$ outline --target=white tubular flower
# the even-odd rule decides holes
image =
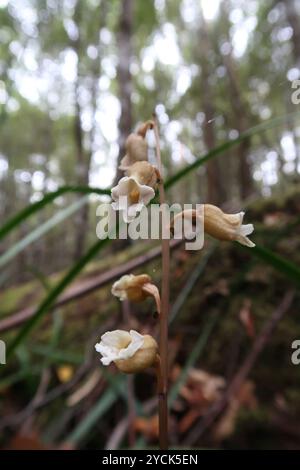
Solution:
[[[205,204],[204,207],[204,230],[213,237],[220,240],[236,241],[243,245],[250,247],[254,247],[255,245],[248,237],[254,230],[253,224],[242,224],[245,212],[240,212],[236,214],[226,214],[219,208],[213,205]]]
[[[101,341],[95,345],[95,349],[103,356],[101,359],[102,364],[108,366],[111,362],[115,363],[119,370],[126,373],[132,373],[139,372],[154,365],[157,357],[158,347],[156,342],[152,336],[148,335],[142,335],[134,330],[130,330],[130,332],[122,330],[116,330],[107,332],[101,336]]]
[[[147,205],[154,196],[155,192],[152,188],[146,185],[142,185],[133,177],[126,177],[121,178],[117,186],[113,187],[111,192],[112,198],[115,201],[111,203],[114,210],[119,210],[122,212],[123,218],[126,223],[130,223],[142,209],[146,205]]]
[[[120,210],[122,213],[124,221],[127,223],[131,222],[146,204],[147,205],[155,195],[154,189],[156,186],[158,178],[158,170],[147,162],[137,162],[128,169],[127,176],[120,179],[118,185],[111,189],[112,200],[113,198],[112,206],[114,210]]]

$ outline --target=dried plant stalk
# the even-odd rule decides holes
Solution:
[[[162,247],[162,268],[161,311],[159,316],[160,328],[159,348],[160,360],[158,366],[160,369],[159,392],[159,442],[160,448],[164,450],[168,448],[168,405],[167,401],[168,389],[168,324],[169,302],[169,282],[170,260],[170,250],[169,239],[162,239],[161,241]],[[160,204],[164,205],[166,201],[163,180],[163,171],[161,157],[160,143],[157,118],[154,114],[154,130],[156,145],[156,154],[158,169],[160,174],[159,191]]]

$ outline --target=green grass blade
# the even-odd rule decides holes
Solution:
[[[169,394],[168,405],[171,408],[178,395],[180,389],[186,381],[189,371],[195,364],[205,347],[217,321],[220,316],[218,311],[218,313],[212,314],[206,323],[202,332],[198,339],[183,368],[179,377],[175,383],[172,387]]]
[[[28,246],[46,233],[58,224],[70,216],[81,208],[88,200],[88,196],[84,196],[66,208],[57,212],[53,217],[49,219],[44,223],[31,232],[26,236],[16,243],[1,256],[0,257],[0,267],[2,267],[21,252]]]
[[[187,282],[183,287],[178,296],[176,300],[172,306],[168,320],[170,324],[175,320],[186,301],[191,292],[199,278],[203,273],[211,256],[213,255],[218,244],[218,242],[213,242],[207,251],[205,251],[199,262],[192,272]]]
[[[255,256],[267,264],[268,264],[295,283],[300,287],[300,267],[282,257],[270,250],[261,246],[257,245],[253,248],[242,247],[246,250],[253,256]]]
[[[34,203],[26,207],[6,222],[0,229],[0,240],[4,238],[8,233],[25,220],[32,215],[43,208],[48,204],[52,202],[59,197],[66,193],[74,193],[89,194],[94,193],[100,195],[110,195],[110,189],[101,189],[89,187],[81,186],[63,186],[56,191],[46,194],[41,200]]]
[[[86,416],[73,431],[69,434],[65,440],[68,443],[75,444],[75,445],[82,441],[85,437],[95,426],[100,419],[104,414],[113,404],[117,400],[118,396],[117,392],[112,388],[108,388],[105,392],[99,399],[95,406],[88,412]],[[120,384],[123,380],[123,376],[119,378]]]
[[[7,376],[1,376],[0,381],[0,392],[13,385],[14,385],[19,382],[26,379],[30,376],[33,376],[40,375],[42,371],[45,366],[44,364],[42,365],[38,364],[38,365],[31,364],[29,367],[25,368],[21,368],[16,372]],[[52,363],[49,359],[48,364],[48,365],[52,365]]]
[[[111,240],[108,238],[99,241],[92,246],[87,253],[78,260],[66,274],[60,282],[52,289],[41,303],[33,317],[29,319],[19,332],[7,349],[7,358],[9,358],[16,348],[26,337],[37,324],[53,304],[57,298],[64,290],[76,277],[83,269],[90,260]]]
[[[47,359],[47,362],[52,361],[52,363],[56,365],[61,363],[66,364],[78,365],[82,365],[84,361],[84,357],[82,354],[71,352],[73,353],[63,350],[55,349],[55,350],[51,347],[40,345],[29,347],[29,351],[34,354],[41,356]]]

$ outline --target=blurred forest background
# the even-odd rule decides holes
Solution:
[[[124,155],[125,139],[139,122],[148,120],[155,109],[159,121],[166,178],[172,181],[167,194],[169,202],[191,203],[210,202],[221,206],[230,213],[246,208],[246,223],[254,222],[258,247],[253,256],[240,247],[207,243],[202,253],[186,252],[178,247],[172,251],[171,318],[171,440],[173,445],[245,448],[300,448],[299,368],[290,363],[292,341],[300,337],[299,314],[300,256],[300,107],[292,103],[293,81],[300,79],[300,2],[291,0],[0,0],[0,210],[2,227],[0,253],[0,337],[10,343],[39,306],[41,327],[20,338],[14,355],[0,371],[0,445],[12,448],[34,447],[111,448],[152,445],[158,439],[154,375],[150,373],[128,379],[101,367],[92,347],[104,331],[122,326],[140,328],[145,322],[154,332],[153,306],[123,307],[109,294],[112,281],[128,269],[149,272],[157,283],[161,277],[156,243],[140,242],[127,246],[115,242],[89,252],[96,242],[96,207],[105,200],[118,176],[117,163]],[[224,405],[223,390],[235,380],[237,384]],[[196,162],[215,148],[215,157],[201,165]],[[176,175],[190,165],[191,171],[178,180]],[[261,331],[270,325],[260,350]],[[219,403],[219,413],[214,417],[210,406]],[[26,207],[36,207],[41,207],[26,216]],[[70,290],[63,289],[79,274]],[[66,280],[55,293],[55,287],[60,279]],[[44,203],[52,192],[57,195]]]

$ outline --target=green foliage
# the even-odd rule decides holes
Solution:
[[[245,248],[252,256],[256,256],[262,261],[270,265],[282,275],[288,278],[292,281],[300,288],[300,268],[294,263],[290,261],[285,259],[268,249],[262,246],[256,245],[252,250]]]
[[[24,327],[20,331],[8,347],[7,352],[7,357],[9,358],[19,344],[27,337],[30,332],[47,312],[58,297],[64,290],[76,277],[82,270],[86,266],[88,262],[92,260],[102,247],[106,245],[109,239],[99,241],[92,246],[83,257],[80,258],[70,269],[63,278],[49,293],[40,305],[32,318],[28,320]]]
[[[25,221],[29,217],[38,211],[42,209],[48,204],[52,202],[59,197],[64,194],[69,192],[74,193],[88,194],[93,193],[101,195],[109,195],[111,190],[103,190],[98,188],[94,188],[73,186],[63,186],[56,191],[49,193],[45,196],[41,200],[36,202],[25,208],[5,223],[0,229],[0,239],[6,236],[9,232],[17,227]]]

